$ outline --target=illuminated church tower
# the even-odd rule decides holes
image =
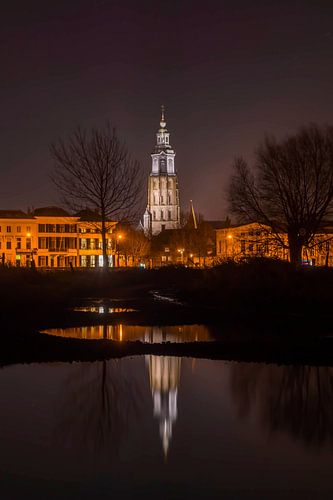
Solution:
[[[170,144],[169,139],[170,135],[166,127],[166,123],[164,113],[164,106],[162,106],[160,128],[157,133],[157,141],[152,154],[152,169],[148,181],[148,201],[147,208],[143,217],[143,226],[146,235],[155,235],[166,229],[176,229],[180,227],[180,212],[178,182],[175,167],[175,153]]]

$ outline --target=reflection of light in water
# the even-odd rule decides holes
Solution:
[[[75,327],[50,329],[43,332],[49,334],[64,337],[86,339],[106,339],[118,341],[140,341],[149,343],[180,342],[211,341],[210,333],[207,327],[202,325],[166,326],[161,327],[153,326],[143,326],[116,324],[117,325],[108,325],[96,325]]]
[[[154,416],[159,419],[159,429],[165,456],[167,456],[168,451],[172,435],[172,427],[177,418],[177,393],[180,376],[181,358],[165,356],[155,356],[151,355],[146,357],[146,361],[149,367],[149,374],[154,406]]]
[[[136,310],[131,308],[113,307],[112,308],[104,306],[84,306],[80,307],[77,307],[73,309],[74,311],[79,312],[89,312],[101,314],[105,314],[106,313],[111,314],[118,313],[131,312],[135,312]]]

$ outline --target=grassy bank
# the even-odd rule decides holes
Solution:
[[[18,320],[18,311],[23,313],[26,321],[30,323],[36,316],[47,314],[69,307],[79,299],[94,297],[116,298],[140,303],[145,308],[151,301],[151,291],[155,290],[161,294],[173,297],[195,312],[199,312],[209,320],[218,320],[223,321],[231,317],[243,320],[270,316],[301,317],[329,323],[332,317],[333,281],[333,269],[305,267],[296,268],[284,262],[261,259],[256,259],[244,264],[227,263],[213,268],[205,269],[177,268],[169,267],[153,270],[130,269],[110,270],[106,275],[100,270],[83,270],[52,272],[41,272],[28,269],[0,268],[0,312],[2,321],[14,314]]]
[[[224,359],[263,360],[279,362],[330,362],[331,342],[328,337],[332,334],[333,269],[323,268],[295,268],[284,262],[257,259],[243,264],[227,263],[211,269],[167,268],[152,270],[131,269],[111,270],[106,274],[99,270],[76,270],[72,272],[41,272],[28,269],[0,268],[0,308],[2,352],[0,362],[93,359],[112,356],[151,353],[213,357]],[[104,321],[154,325],[192,323],[203,323],[214,325],[215,337],[221,343],[213,345],[196,345],[148,346],[124,343],[120,346],[110,341],[85,341],[45,337],[36,333],[38,329],[56,326],[98,324]],[[116,304],[134,308],[135,312],[119,314],[112,319],[98,315],[72,312],[69,308],[88,298],[99,298],[117,300]],[[152,290],[161,296],[172,298],[177,302],[159,300],[153,297]]]

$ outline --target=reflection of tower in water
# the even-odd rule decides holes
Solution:
[[[181,358],[166,356],[155,356],[151,355],[145,357],[149,367],[150,384],[152,392],[154,408],[154,416],[159,419],[160,429],[160,434],[162,441],[165,456],[167,455],[172,434],[172,427],[177,418],[177,394],[180,377]]]

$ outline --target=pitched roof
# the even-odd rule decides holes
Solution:
[[[0,210],[0,218],[17,219],[32,219],[35,218],[31,215],[29,215],[24,212],[20,210],[12,210],[2,209],[4,210]]]
[[[72,215],[62,208],[54,206],[50,206],[48,207],[41,207],[34,210],[33,213],[34,216],[62,216],[68,217]]]
[[[75,216],[80,218],[80,221],[85,222],[85,221],[90,222],[101,222],[101,215],[96,211],[88,209],[83,209],[76,213]],[[115,222],[110,219],[106,218],[105,220],[108,222]]]

